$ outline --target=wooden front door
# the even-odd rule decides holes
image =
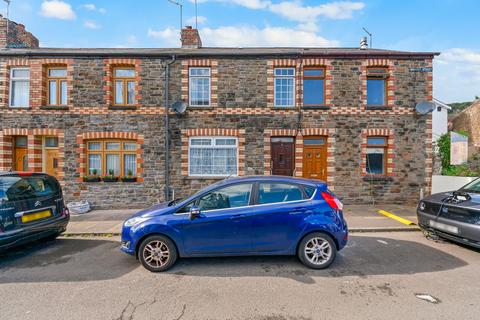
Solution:
[[[28,167],[27,144],[27,137],[25,136],[16,136],[18,137],[14,137],[14,141],[13,146],[14,150],[13,155],[13,168],[11,168],[15,171],[28,171]]]
[[[326,181],[327,177],[327,146],[325,137],[305,137],[304,140],[303,163],[303,177],[308,178],[317,179],[321,180]]]
[[[45,173],[46,173],[53,176],[58,176],[58,149],[46,149],[45,152]]]
[[[293,137],[275,137],[271,139],[271,148],[272,170],[272,174],[275,175],[293,176],[294,172],[294,153],[295,149]]]

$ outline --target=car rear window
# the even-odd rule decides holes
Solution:
[[[313,195],[315,191],[315,187],[309,186],[304,186],[304,191],[306,194],[308,199],[310,199]]]
[[[0,200],[5,201],[16,201],[51,196],[59,193],[59,187],[54,178],[47,176],[28,176],[24,177],[14,176],[2,176],[0,179]]]

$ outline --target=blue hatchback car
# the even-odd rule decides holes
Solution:
[[[146,269],[157,272],[169,269],[179,257],[196,257],[258,255],[296,255],[307,266],[316,269],[326,268],[334,261],[337,252],[346,245],[348,238],[347,224],[343,216],[341,203],[322,181],[276,176],[253,176],[227,179],[209,186],[189,198],[163,203],[137,213],[123,223],[121,250],[137,257]]]

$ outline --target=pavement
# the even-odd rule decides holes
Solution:
[[[135,258],[119,251],[119,237],[62,237],[54,241],[43,241],[13,250],[0,256],[0,319],[49,320],[64,319],[75,320],[120,319],[141,320],[157,319],[176,320],[203,319],[289,320],[332,319],[478,319],[480,312],[479,298],[480,294],[480,251],[447,242],[428,241],[421,232],[352,233],[347,247],[340,251],[335,262],[326,270],[312,270],[305,267],[294,257],[252,257],[180,259],[168,272],[155,274],[143,269]]]
[[[416,211],[416,207],[412,206],[385,204],[383,205],[380,204],[376,205],[348,205],[344,207],[344,215],[351,232],[378,232],[401,231],[415,231],[419,229],[413,224],[407,225],[379,213],[382,210],[415,223],[417,222]],[[65,234],[70,236],[77,235],[120,235],[123,222],[129,217],[141,209],[133,209],[131,210],[95,210],[85,214],[79,215],[72,215],[67,230]]]

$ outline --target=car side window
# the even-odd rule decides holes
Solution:
[[[287,202],[294,201],[303,200],[303,194],[301,188],[297,185],[285,183],[259,183],[258,204],[265,204]]]
[[[313,195],[315,191],[315,187],[309,186],[304,186],[304,191],[306,195],[306,199],[310,199]]]
[[[236,185],[230,186],[218,189],[207,194],[203,196],[199,199],[198,205],[199,209],[203,211],[220,209],[240,207],[247,206],[249,205],[252,187],[252,184],[238,184]]]
[[[182,207],[178,210],[176,212],[177,214],[186,213],[190,213],[192,206],[194,205],[195,201],[192,201]]]

